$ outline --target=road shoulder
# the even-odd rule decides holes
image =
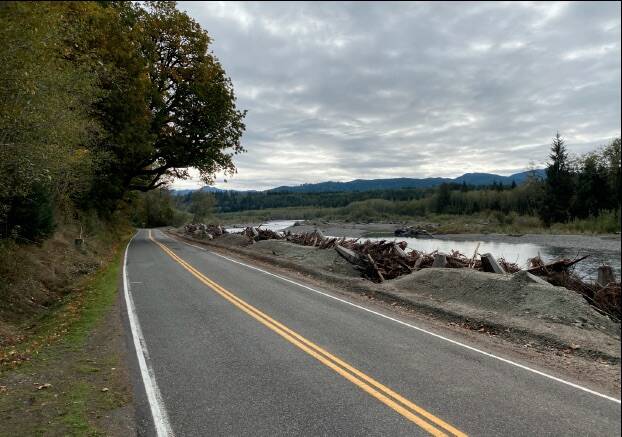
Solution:
[[[122,307],[118,290],[118,281],[121,264],[121,259],[118,254],[108,265],[86,281],[79,291],[64,302],[50,318],[46,326],[15,354],[29,354],[27,362],[6,363],[0,374],[0,435],[89,435],[130,436],[136,434],[132,391],[128,369],[128,351],[121,316]]]

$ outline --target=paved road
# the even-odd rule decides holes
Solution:
[[[129,302],[128,335],[138,343],[138,358],[134,366],[141,434],[149,435],[173,433],[178,436],[239,435],[384,435],[475,435],[504,436],[547,435],[606,436],[621,435],[619,403],[533,373],[275,277],[165,236],[160,230],[141,230],[129,245],[126,257],[126,298]]]

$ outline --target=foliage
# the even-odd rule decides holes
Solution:
[[[551,148],[550,161],[546,171],[545,193],[540,214],[544,222],[548,225],[554,222],[566,222],[570,217],[570,210],[574,188],[574,181],[572,175],[564,140],[563,140],[558,132],[553,140]]]
[[[177,10],[173,2],[146,2],[143,8],[124,3],[112,7],[119,9],[119,19],[115,26],[116,42],[98,41],[101,56],[110,66],[110,73],[103,85],[111,92],[101,104],[103,121],[108,135],[98,146],[99,150],[109,153],[111,158],[102,176],[106,179],[113,172],[115,177],[113,188],[120,194],[129,189],[147,191],[164,185],[170,177],[188,178],[187,166],[198,169],[203,180],[210,183],[215,172],[235,172],[232,156],[243,151],[240,141],[244,128],[243,120],[245,113],[236,109],[233,87],[220,63],[209,50],[210,39],[206,31],[186,14]],[[114,193],[109,189],[104,194],[112,198]]]
[[[193,216],[193,222],[197,223],[206,222],[213,214],[215,203],[215,198],[211,193],[200,191],[192,193],[192,196],[190,206],[188,210]]]
[[[52,196],[47,187],[43,184],[35,184],[31,189],[29,196],[20,196],[14,198],[6,221],[15,236],[23,241],[36,241],[48,236],[53,232],[55,226]]]
[[[54,193],[56,202],[61,203],[71,196],[84,191],[89,187],[90,157],[84,146],[97,137],[98,126],[93,118],[91,107],[100,95],[96,77],[92,75],[92,62],[88,59],[77,59],[75,46],[76,36],[66,25],[67,5],[48,2],[36,4],[24,2],[7,2],[0,6],[0,70],[0,176],[0,223],[4,223],[16,199],[30,198],[35,186]]]
[[[173,199],[169,191],[164,189],[158,189],[147,192],[136,194],[132,200],[133,211],[132,214],[132,221],[136,226],[145,228],[166,226],[170,225],[175,226],[179,226],[191,219],[191,215],[177,209]]]
[[[176,9],[174,2],[5,2],[0,5],[0,124],[0,238],[18,234],[24,238],[39,238],[49,234],[53,221],[79,222],[93,210],[110,220],[128,200],[141,198],[127,194],[136,190],[146,192],[162,186],[173,177],[186,178],[188,166],[198,169],[203,180],[210,181],[216,172],[234,173],[233,155],[243,151],[240,141],[244,128],[244,112],[238,110],[232,84],[218,60],[209,49],[210,39],[206,31],[186,14]],[[180,216],[169,201],[159,209],[150,198],[138,200],[148,222],[159,223],[178,221]]]
[[[243,193],[229,192],[215,193],[219,218],[230,222],[259,221],[270,219],[321,219],[365,222],[384,221],[443,220],[442,229],[448,232],[479,232],[493,229],[500,232],[540,232],[543,226],[550,226],[549,232],[590,232],[601,233],[620,232],[620,138],[615,139],[607,145],[574,161],[568,158],[561,137],[556,137],[550,171],[555,181],[564,180],[572,189],[556,187],[539,178],[537,172],[532,172],[524,183],[513,187],[496,184],[486,187],[469,186],[465,184],[445,184],[433,189],[413,189],[379,190],[363,192],[315,193],[297,193],[257,192]],[[190,208],[192,193],[176,198],[182,208]],[[554,211],[558,218],[545,223],[544,217],[550,217]],[[562,201],[554,199],[555,195],[563,196]]]

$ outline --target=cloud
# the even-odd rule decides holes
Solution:
[[[522,3],[378,3],[180,2],[179,7],[197,20],[213,37],[212,51],[219,58],[234,83],[240,109],[248,109],[247,130],[242,142],[248,152],[235,158],[238,171],[225,185],[219,176],[217,186],[234,189],[262,189],[279,185],[361,178],[453,176],[472,171],[487,171],[507,174],[525,169],[531,162],[545,162],[551,138],[558,129],[566,139],[571,153],[584,153],[620,134],[620,2]],[[196,181],[175,182],[175,187],[199,185]]]

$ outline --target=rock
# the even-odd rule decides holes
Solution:
[[[436,254],[433,261],[432,268],[443,268],[447,267],[448,263],[447,260],[446,255],[440,254]]]
[[[500,274],[504,274],[506,273],[502,267],[498,264],[494,257],[489,253],[481,255],[482,269],[484,272],[488,272]]]

